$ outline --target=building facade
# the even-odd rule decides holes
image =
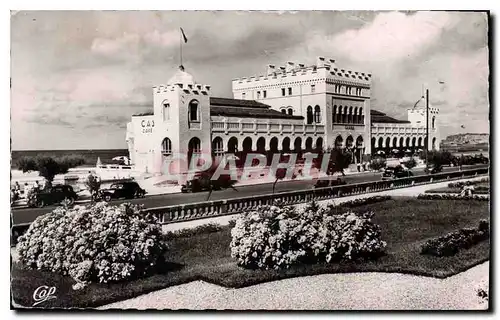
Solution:
[[[291,152],[300,154],[311,151],[332,148],[345,148],[353,152],[355,163],[362,162],[363,156],[379,152],[387,153],[394,149],[415,152],[425,135],[425,108],[423,115],[420,109],[408,110],[408,122],[395,119],[370,108],[371,74],[338,68],[334,60],[318,57],[316,65],[309,66],[290,62],[284,67],[269,66],[265,75],[232,80],[233,98],[213,98],[210,85],[196,83],[193,77],[181,67],[166,84],[153,87],[153,108],[150,112],[134,115],[128,124],[126,137],[131,161],[137,170],[156,173],[162,172],[166,163],[176,155],[185,154],[187,162],[202,155],[209,155],[216,160],[225,154],[233,154],[240,158],[249,152],[266,154]],[[437,109],[433,109],[431,115],[433,132],[432,139],[437,139]]]

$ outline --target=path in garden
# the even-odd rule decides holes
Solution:
[[[476,293],[479,282],[488,282],[489,261],[457,275],[444,279],[440,279],[392,273],[369,273],[329,274],[296,278],[275,281],[238,289],[231,289],[201,281],[197,281],[157,291],[131,299],[104,306],[98,309],[118,308],[149,309],[225,309],[240,310],[244,309],[291,310],[446,310],[478,310],[487,308],[487,303],[482,303]]]

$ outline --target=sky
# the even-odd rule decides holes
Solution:
[[[489,82],[488,22],[486,13],[453,12],[301,11],[297,12],[187,11],[18,11],[11,15],[11,134],[13,150],[64,149],[101,149],[126,148],[125,137],[126,125],[132,114],[152,109],[152,86],[166,83],[179,66],[179,27],[183,27],[189,42],[183,45],[183,64],[199,83],[212,85],[213,96],[232,97],[231,79],[264,74],[269,63],[284,67],[286,61],[313,64],[318,56],[335,59],[338,66],[356,71],[372,73],[372,88],[371,107],[401,119],[406,119],[407,108],[411,108],[422,94],[422,86],[429,88],[431,105],[440,109],[439,124],[443,140],[449,134],[472,132],[489,132]]]

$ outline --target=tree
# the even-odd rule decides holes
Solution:
[[[18,168],[24,172],[39,171],[39,176],[44,177],[47,181],[50,186],[55,176],[59,174],[63,174],[67,173],[69,169],[75,167],[84,163],[83,158],[76,156],[67,156],[60,158],[55,158],[47,156],[36,156],[35,158],[25,157],[21,158],[18,162]]]
[[[286,176],[287,170],[287,168],[278,168],[275,173],[275,180],[273,184],[272,194],[274,195],[275,191],[275,187],[277,183],[279,180],[283,180]]]
[[[387,163],[385,158],[379,157],[374,157],[370,162],[370,168],[376,171],[386,167]]]
[[[428,153],[428,164],[434,165],[432,166],[436,168],[439,167],[446,165],[448,165],[453,162],[453,157],[451,153],[447,151],[431,151],[429,152]]]
[[[344,177],[345,175],[344,170],[349,166],[352,160],[352,154],[349,152],[344,151],[337,149],[333,149],[330,153],[330,158],[328,163],[327,174],[328,175],[332,175],[337,172],[340,172]]]
[[[404,163],[404,164],[408,169],[412,169],[412,168],[416,167],[417,163],[415,159],[412,156],[409,160]]]
[[[91,202],[95,201],[94,200],[94,195],[99,191],[101,184],[101,180],[96,176],[91,173],[92,174],[89,174],[85,182],[85,184],[87,188],[91,194]]]

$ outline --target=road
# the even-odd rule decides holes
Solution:
[[[126,202],[138,204],[143,204],[147,208],[157,207],[181,204],[194,203],[207,201],[208,192],[201,192],[185,194],[181,193],[149,196],[141,199],[117,200],[109,202],[116,205]],[[239,186],[234,189],[227,189],[213,192],[209,200],[220,200],[259,195],[272,194],[272,183],[255,185]],[[37,217],[53,210],[56,206],[50,206],[42,208],[12,208],[13,225],[31,223]],[[300,180],[292,181],[281,181],[277,183],[275,193],[282,192],[302,190],[307,190],[313,188],[317,180]],[[343,179],[349,184],[374,181],[380,180],[382,174],[373,172],[345,176]],[[485,167],[485,165],[466,166],[462,169],[471,169]],[[423,175],[423,168],[412,170],[415,175]],[[458,168],[448,167],[444,167],[443,172],[454,171]]]

